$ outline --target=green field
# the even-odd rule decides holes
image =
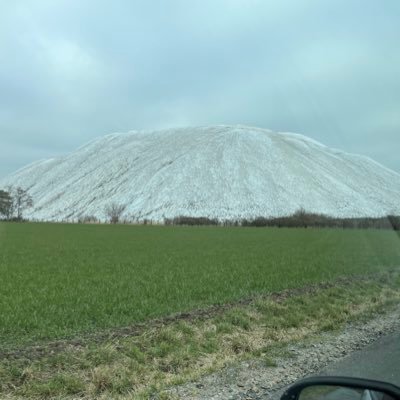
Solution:
[[[343,275],[361,275],[400,266],[400,239],[394,232],[368,230],[223,228],[219,227],[164,227],[116,225],[20,224],[0,223],[0,343],[3,348],[19,346],[38,341],[75,336],[85,333],[129,325],[140,321],[173,313],[231,301],[256,295],[333,279]]]

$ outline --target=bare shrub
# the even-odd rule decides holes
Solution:
[[[164,221],[165,225],[186,225],[190,226],[211,225],[219,225],[219,220],[206,217],[198,217],[182,216],[178,216],[170,219],[166,218]]]
[[[96,216],[92,215],[83,215],[78,218],[78,223],[88,224],[92,223],[92,224],[96,223],[100,223],[100,221]]]
[[[109,219],[110,223],[115,224],[119,222],[126,208],[126,205],[115,203],[117,202],[112,202],[106,206],[104,211],[107,218]]]

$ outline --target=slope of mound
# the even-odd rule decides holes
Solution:
[[[42,161],[29,165],[0,181],[0,188],[10,184],[27,188],[33,197],[35,205],[27,217],[45,220],[73,220],[83,215],[93,215],[104,220],[104,207],[111,202],[126,204],[126,217],[158,221],[180,215],[209,217],[223,219],[237,219],[261,216],[278,216],[291,214],[301,207],[310,212],[322,213],[338,217],[383,216],[391,213],[400,214],[400,175],[365,157],[350,154],[329,148],[304,136],[290,133],[278,133],[263,129],[240,126],[213,126],[207,127],[173,129],[160,131],[135,131],[124,134],[111,134],[91,142],[65,157]]]

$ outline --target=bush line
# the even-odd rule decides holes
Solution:
[[[277,217],[264,217],[260,216],[252,219],[230,220],[221,221],[205,217],[198,217],[180,216],[170,219],[164,219],[164,225],[175,225],[198,226],[204,225],[227,226],[258,227],[298,228],[325,228],[362,229],[387,229],[400,231],[400,216],[389,215],[385,217],[373,218],[336,218],[321,214],[309,213],[301,210],[289,216]]]

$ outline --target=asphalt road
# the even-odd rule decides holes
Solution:
[[[361,350],[353,353],[344,359],[333,364],[319,373],[319,375],[330,375],[356,377],[385,381],[400,386],[400,333],[396,333],[384,337],[376,341],[372,345]]]

